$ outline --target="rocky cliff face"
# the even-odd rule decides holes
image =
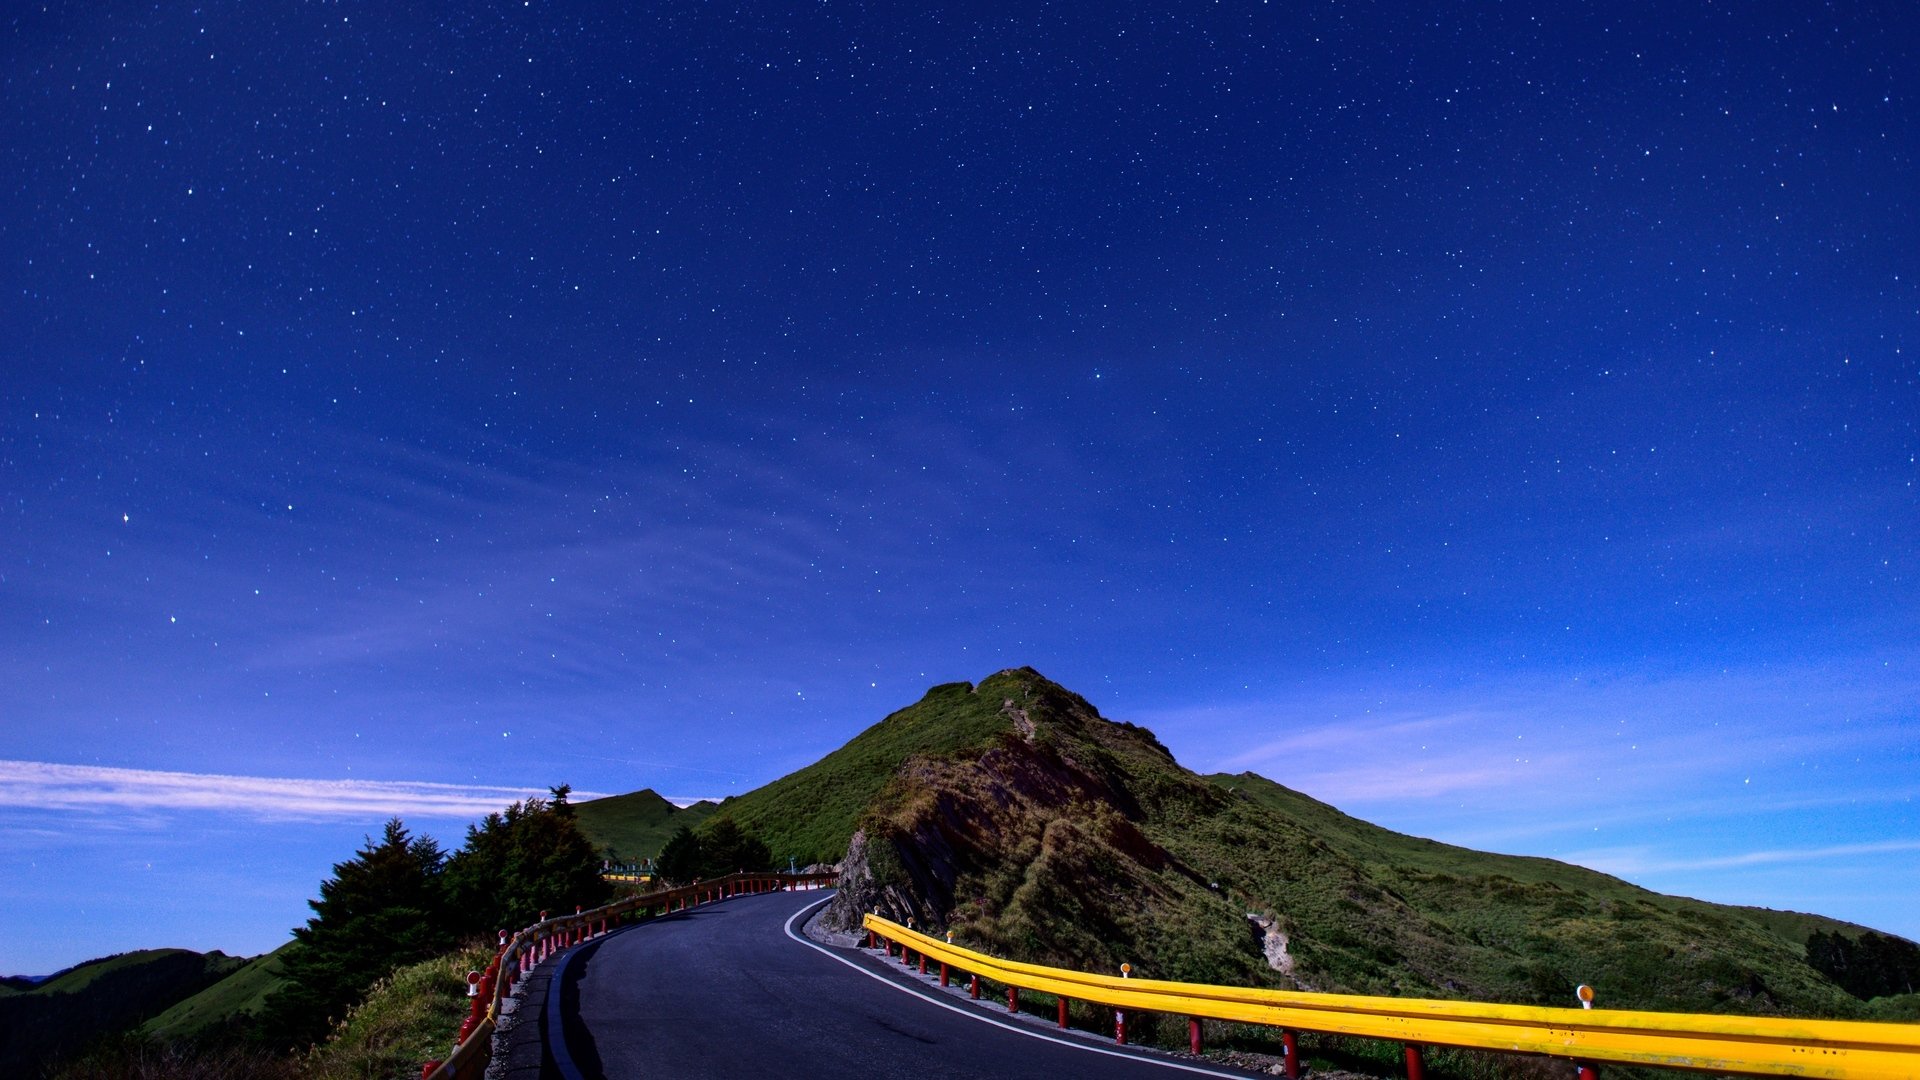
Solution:
[[[1381,830],[1257,776],[1203,778],[1185,770],[1145,728],[1106,720],[1086,701],[1027,668],[998,673],[978,686],[938,687],[940,715],[969,716],[984,737],[952,751],[906,755],[859,818],[829,922],[851,931],[869,910],[937,932],[951,928],[957,942],[1008,957],[1091,970],[1112,970],[1125,961],[1146,977],[1323,990],[1569,1004],[1574,985],[1591,982],[1617,1006],[1851,1015],[1857,1005],[1806,963],[1801,945],[1732,909],[1657,894],[1566,864],[1472,852]],[[905,709],[887,721],[908,731],[918,715]]]
[[[1104,721],[1085,701],[1030,672],[1016,687],[1000,687],[1012,732],[978,754],[952,758],[916,758],[903,763],[850,846],[829,925],[851,930],[869,910],[923,927],[953,929],[957,941],[1027,959],[1075,966],[1114,967],[1124,961],[1169,978],[1231,972],[1247,979],[1272,972],[1244,928],[1183,938],[1157,928],[1187,922],[1171,916],[1198,901],[1226,915],[1231,905],[1212,893],[1205,875],[1182,862],[1141,828],[1152,812],[1176,805],[1223,805],[1228,798],[1197,778],[1158,774],[1177,769],[1168,753],[1146,729]],[[1230,927],[1241,918],[1235,913],[1221,922]]]

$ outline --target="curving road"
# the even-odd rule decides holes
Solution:
[[[1064,1080],[1079,1077],[1179,1080],[1184,1077],[1255,1075],[1117,1048],[1093,1037],[1056,1036],[1043,1025],[1007,1020],[1004,1013],[966,1004],[901,974],[866,951],[826,948],[799,936],[798,923],[832,893],[798,892],[741,897],[629,928],[576,951],[567,961],[558,991],[564,1041],[548,1030],[549,1047],[562,1080],[624,1080],[635,1077],[738,1078],[743,1076],[948,1078],[1025,1077]]]

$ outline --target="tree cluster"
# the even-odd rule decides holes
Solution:
[[[657,873],[667,882],[678,884],[719,877],[734,873],[772,870],[772,855],[763,841],[747,833],[730,818],[721,817],[710,821],[699,835],[683,825],[666,844],[655,864]]]
[[[1850,939],[1838,932],[1826,933],[1815,931],[1807,942],[1807,962],[1855,997],[1865,1000],[1891,995],[1914,993],[1920,986],[1920,945],[1903,939],[1867,931],[1857,939]]]
[[[397,968],[448,952],[461,941],[529,924],[544,910],[572,913],[573,905],[598,906],[612,891],[599,875],[600,857],[577,828],[566,785],[553,789],[550,801],[532,797],[469,827],[463,847],[448,857],[431,837],[412,837],[399,819],[388,820],[378,842],[370,838],[353,859],[334,865],[332,878],[322,883],[308,924],[294,930],[295,944],[285,957],[286,984],[267,999],[255,1033],[259,1041],[285,1048],[315,1042],[372,984]]]

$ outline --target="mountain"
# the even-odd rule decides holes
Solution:
[[[716,812],[762,837],[782,860],[847,862],[831,917],[846,926],[874,905],[924,926],[952,929],[960,942],[1018,959],[1110,971],[1124,961],[1150,977],[1337,991],[1571,1005],[1576,984],[1591,984],[1607,1007],[1842,1016],[1867,1015],[1866,1006],[1808,960],[1809,935],[1830,933],[1854,942],[1886,942],[1863,927],[1817,916],[1719,905],[1653,893],[1616,878],[1552,860],[1478,852],[1385,830],[1254,774],[1202,776],[1183,768],[1146,728],[1105,719],[1083,698],[1026,668],[1002,671],[980,682],[939,685],[813,765],[720,805]]]
[[[267,996],[285,982],[284,959],[292,941],[274,951],[255,958],[201,991],[175,1003],[140,1025],[143,1033],[166,1039],[190,1038],[205,1034],[213,1029],[235,1023],[249,1014],[258,1014]]]
[[[669,838],[681,827],[696,828],[714,812],[716,804],[705,800],[686,807],[676,806],[649,788],[627,794],[600,798],[574,804],[578,827],[597,851],[612,854],[618,862],[655,858]]]
[[[24,990],[0,997],[0,1076],[30,1076],[54,1056],[77,1051],[96,1038],[129,1028],[225,977],[247,962],[216,951],[204,954],[181,949],[158,949],[127,953],[86,962]]]
[[[858,821],[893,779],[903,762],[913,758],[962,755],[990,744],[1013,731],[1012,722],[1000,709],[993,690],[1012,677],[1004,672],[984,682],[978,693],[972,683],[953,683],[932,687],[917,704],[893,713],[819,761],[753,791],[723,800],[717,811],[767,843],[779,866],[791,857],[799,863],[836,862],[843,856]]]

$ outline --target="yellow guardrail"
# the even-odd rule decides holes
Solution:
[[[446,1060],[426,1061],[421,1070],[422,1080],[480,1080],[490,1061],[494,1027],[514,986],[543,961],[569,947],[602,936],[631,919],[654,913],[666,914],[739,895],[830,886],[838,879],[836,874],[793,874],[771,872],[734,874],[722,878],[626,897],[601,907],[543,919],[501,941],[499,954],[485,972],[473,972],[469,977],[472,1006],[455,1039],[455,1046]]]
[[[1589,1064],[1601,1062],[1743,1074],[1796,1076],[1842,1080],[1913,1080],[1920,1077],[1920,1024],[1561,1008],[1240,988],[1110,976],[1003,960],[949,943],[870,914],[863,925],[874,937],[914,951],[926,959],[999,984],[1114,1008],[1270,1026],[1284,1030],[1355,1036],[1399,1042],[1409,1047],[1442,1046],[1562,1057]],[[1410,1052],[1409,1065],[1417,1069],[1417,1057]]]

